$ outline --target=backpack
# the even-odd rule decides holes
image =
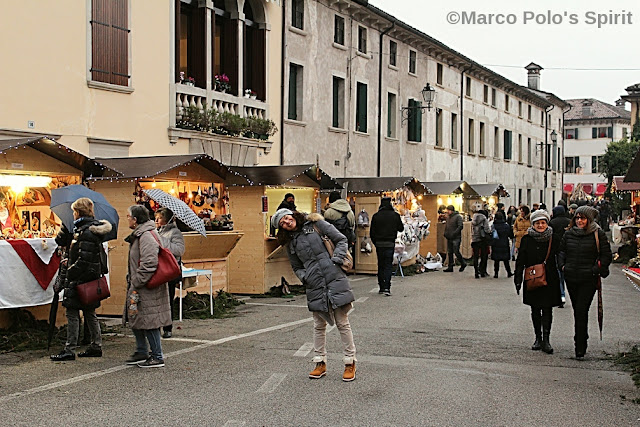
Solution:
[[[348,212],[342,212],[342,216],[339,219],[331,221],[326,221],[330,223],[347,238],[349,246],[354,245],[356,237],[354,232],[351,226],[350,226],[348,218],[347,219]]]

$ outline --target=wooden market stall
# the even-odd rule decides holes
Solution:
[[[233,185],[228,188],[231,209],[234,213],[234,225],[245,231],[245,236],[230,256],[229,271],[229,290],[234,293],[251,294],[262,294],[279,285],[283,276],[289,284],[301,284],[292,269],[284,248],[279,246],[270,225],[270,220],[287,193],[293,193],[298,211],[310,213],[320,211],[319,187],[340,186],[335,181],[315,165],[287,165],[280,166],[230,167],[230,170],[248,181],[249,185]]]
[[[126,293],[126,276],[129,245],[122,240],[131,233],[126,217],[128,207],[135,204],[143,204],[152,209],[158,208],[141,190],[152,188],[161,189],[183,200],[202,218],[207,230],[206,238],[196,232],[183,228],[186,250],[182,259],[184,268],[194,268],[200,270],[212,270],[213,290],[229,290],[229,268],[228,257],[244,233],[236,229],[230,219],[229,200],[225,184],[247,182],[233,173],[225,166],[205,154],[184,155],[98,159],[103,164],[118,172],[90,179],[90,188],[103,194],[119,213],[120,221],[117,240],[112,241],[109,246],[111,282],[111,297],[103,303],[98,313],[104,315],[121,315]],[[209,293],[209,280],[203,281],[192,289],[199,293]]]
[[[471,223],[472,207],[476,200],[480,198],[477,192],[465,181],[440,181],[438,182],[423,182],[424,186],[429,189],[435,199],[435,204],[431,203],[428,205],[436,210],[427,212],[427,216],[431,216],[438,219],[437,228],[431,230],[437,235],[437,252],[441,254],[447,254],[447,243],[444,235],[444,231],[446,224],[446,219],[442,214],[438,214],[438,210],[452,204],[463,217],[464,221],[464,225],[460,250],[463,257],[467,259],[472,258],[471,239]]]
[[[379,209],[382,197],[391,197],[393,206],[407,222],[406,217],[410,217],[421,210],[426,211],[430,208],[428,204],[432,202],[427,195],[428,191],[419,181],[412,177],[351,177],[336,179],[342,186],[350,203],[353,207],[356,218],[356,240],[354,262],[354,269],[356,273],[362,273],[373,274],[377,273],[377,257],[375,247],[369,240],[370,229],[357,219],[365,212],[370,222],[372,217]],[[424,247],[426,251],[431,247],[435,250],[435,237],[430,234],[419,242],[420,254]],[[415,264],[415,256],[411,256],[401,264],[406,265]],[[417,227],[429,227],[425,224],[427,219],[434,221],[435,217],[426,216],[425,220]]]
[[[0,140],[0,238],[0,328],[9,322],[7,308],[26,308],[38,319],[47,319],[53,295],[53,287],[60,259],[55,252],[57,246],[54,239],[60,229],[61,220],[50,210],[51,190],[73,184],[81,184],[85,178],[103,174],[107,167],[47,137],[31,137]],[[64,319],[64,310],[58,310],[58,322]]]
[[[488,183],[486,184],[471,184],[470,187],[479,195],[475,197],[470,195],[469,200],[472,205],[486,206],[490,213],[496,209],[496,205],[500,202],[500,198],[510,197],[509,193],[505,188],[503,184],[497,183]]]

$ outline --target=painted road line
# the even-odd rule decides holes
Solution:
[[[245,303],[245,305],[251,305],[264,306],[283,307],[291,307],[304,308],[308,308],[308,306],[306,305],[283,304],[278,304],[260,303]]]
[[[282,381],[286,378],[287,374],[279,373],[273,373],[267,380],[257,391],[258,392],[269,393],[273,393]]]
[[[370,297],[361,297],[357,299],[354,301],[357,303],[362,303],[366,301]]]
[[[310,352],[313,348],[313,343],[305,343],[294,353],[294,357],[306,357]]]
[[[336,327],[335,323],[332,327],[331,325],[327,330],[326,328],[326,333],[331,333],[329,332],[333,331]]]
[[[367,279],[368,278],[370,277],[359,277],[361,278],[350,279],[351,282],[355,282]]]
[[[0,396],[0,403],[6,402],[27,396],[65,386],[117,372],[134,367],[134,365],[120,365],[114,367],[47,384],[37,387],[3,396]],[[304,324],[313,321],[312,317],[260,329],[241,334],[231,336],[212,341],[208,341],[204,343],[188,348],[171,352],[165,354],[165,358],[171,357],[192,352],[228,342],[244,338]]]
[[[371,293],[378,293],[378,292],[380,288],[378,287],[372,289],[368,292]]]
[[[195,343],[213,343],[213,341],[211,340],[206,340],[191,338],[181,338],[173,336],[173,337],[169,339],[172,341],[180,342]]]
[[[230,420],[226,422],[223,427],[241,427],[246,425],[246,422],[237,420]]]

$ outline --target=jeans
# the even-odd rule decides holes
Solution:
[[[448,266],[452,269],[455,264],[454,254],[457,258],[461,265],[467,265],[463,258],[460,252],[461,238],[457,238],[455,239],[447,239],[447,251],[449,255],[449,262]]]
[[[344,348],[344,354],[345,358],[355,358],[356,349],[348,317],[348,312],[352,309],[352,304],[347,304],[343,306],[339,307],[334,310],[329,303],[329,310],[333,312],[336,326],[339,331]],[[313,312],[314,328],[314,352],[316,356],[323,359],[326,358],[326,329],[327,321],[317,312]]]
[[[476,276],[482,274],[486,274],[488,258],[489,248],[487,242],[472,242],[471,246],[473,250],[473,263]]]
[[[149,346],[151,349],[151,355],[154,359],[163,360],[163,356],[161,342],[161,337],[160,328],[155,329],[144,330],[140,329],[132,329],[136,342],[136,353],[143,354],[149,354]]]
[[[67,328],[67,338],[65,346],[64,348],[73,352],[77,349],[80,326],[80,315],[78,309],[68,308],[66,310],[66,315],[68,323]],[[100,348],[102,344],[100,326],[94,309],[83,309],[84,318],[86,323],[88,325],[91,338],[91,347]]]
[[[571,301],[574,317],[574,340],[576,352],[585,352],[587,348],[588,334],[588,313],[596,291],[597,280],[594,278],[591,280],[585,280],[575,281],[567,280],[566,285]]]
[[[515,254],[516,248],[516,244],[515,246],[516,239],[514,238],[510,238],[511,243],[510,254],[512,260]]]
[[[560,284],[560,289],[561,297],[564,298],[565,298],[565,288],[564,271],[560,269],[558,269],[559,278]]]
[[[378,284],[381,291],[390,290],[393,263],[394,247],[376,247],[377,259],[378,271],[377,276],[378,280]]]

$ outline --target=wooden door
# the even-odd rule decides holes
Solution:
[[[356,226],[356,233],[355,262],[355,273],[377,273],[377,257],[375,247],[372,243],[371,245],[373,251],[369,253],[361,252],[361,245],[364,237],[369,235],[370,227],[364,227]],[[355,212],[356,220],[356,225],[359,213],[364,209],[368,214],[370,223],[372,219],[373,214],[377,212],[380,205],[381,199],[379,196],[356,197],[356,208]]]

